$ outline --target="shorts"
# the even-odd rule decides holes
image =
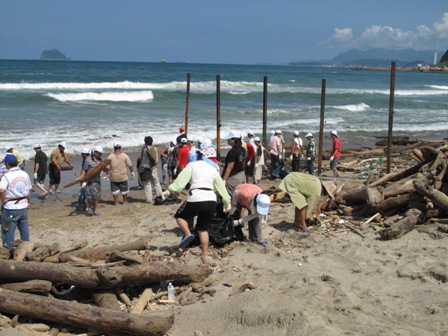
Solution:
[[[61,174],[60,170],[58,170],[54,164],[49,164],[49,172],[50,184],[52,185],[56,184],[60,184],[61,178]]]
[[[112,195],[117,195],[121,192],[122,195],[125,195],[129,193],[128,180],[121,182],[110,182],[110,186]]]
[[[100,199],[101,195],[101,183],[98,181],[93,181],[88,183],[85,189],[86,193],[86,198],[89,203],[93,201],[96,201]]]
[[[176,218],[181,218],[188,221],[197,215],[196,230],[201,231],[206,231],[208,228],[211,220],[215,214],[216,205],[216,201],[187,202],[186,200],[176,212],[174,216]]]
[[[39,175],[38,173],[37,177],[38,178],[33,180],[34,184],[44,184],[45,179],[46,175],[47,174]]]
[[[332,171],[336,171],[337,170],[337,166],[339,162],[339,158],[337,158],[330,162],[330,168]]]
[[[251,165],[247,165],[244,170],[245,171],[245,175],[250,177],[254,176],[255,162],[252,162]]]

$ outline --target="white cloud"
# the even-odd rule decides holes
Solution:
[[[438,37],[443,38],[448,38],[448,12],[444,13],[444,14],[441,22],[435,22],[433,26]]]
[[[371,48],[384,48],[401,49],[405,48],[424,49],[432,49],[437,45],[448,44],[448,12],[445,12],[440,22],[434,23],[432,29],[425,25],[419,25],[413,30],[407,31],[389,26],[373,25],[367,28],[357,37],[355,37],[351,28],[342,28],[344,29],[335,28],[335,32],[331,38],[323,43],[336,48],[347,47],[353,47],[362,49]]]
[[[335,32],[333,35],[332,39],[337,42],[343,43],[347,43],[351,41],[353,37],[353,32],[351,28],[346,28],[338,29],[340,28],[335,28]]]

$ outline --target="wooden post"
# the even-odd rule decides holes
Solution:
[[[262,135],[263,145],[266,147],[268,143],[267,140],[267,107],[268,87],[268,77],[264,75],[263,86],[263,126]]]
[[[187,73],[187,82],[186,95],[186,99],[185,118],[185,132],[186,136],[188,134],[188,130],[189,106],[190,88],[190,73]]]
[[[386,172],[390,174],[391,168],[391,159],[392,145],[393,125],[394,103],[395,82],[396,64],[395,62],[392,62],[391,65],[390,89],[389,110],[388,133],[388,137],[387,160],[387,167]]]
[[[221,98],[220,93],[220,75],[216,75],[216,110],[217,140],[217,158],[219,161],[220,157],[220,152],[221,148],[220,139],[221,117],[220,112],[220,102]]]
[[[321,97],[320,118],[319,136],[319,140],[318,151],[319,151],[318,158],[318,169],[317,174],[320,175],[322,170],[322,163],[323,149],[324,127],[325,104],[326,86],[326,79],[322,79]]]

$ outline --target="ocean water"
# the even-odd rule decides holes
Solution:
[[[145,136],[151,135],[157,144],[166,143],[177,136],[179,126],[184,124],[186,104],[186,86],[187,72],[191,77],[189,108],[189,134],[196,139],[207,138],[216,139],[216,76],[221,76],[221,136],[233,129],[244,133],[252,129],[257,135],[262,136],[263,78],[268,76],[268,131],[280,128],[288,139],[294,130],[316,133],[319,129],[321,86],[322,78],[326,81],[325,131],[337,129],[343,142],[361,146],[388,133],[390,72],[384,71],[357,71],[346,68],[249,65],[229,65],[170,63],[80,62],[75,61],[61,62],[0,60],[0,116],[1,120],[0,147],[11,144],[28,157],[34,157],[33,144],[40,143],[47,153],[57,146],[58,141],[66,141],[68,153],[77,153],[84,147],[101,146],[110,150],[114,141],[120,141],[125,151],[134,150],[142,144]],[[438,140],[448,136],[448,74],[411,72],[397,72],[396,79],[394,117],[394,134]]]

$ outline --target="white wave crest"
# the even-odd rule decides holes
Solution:
[[[448,86],[436,85],[429,85],[429,87],[434,89],[441,90],[448,90]]]
[[[58,101],[63,102],[91,101],[109,101],[120,102],[120,101],[127,102],[141,102],[152,101],[154,97],[152,91],[133,91],[129,92],[103,92],[99,93],[93,92],[73,93],[69,93],[53,94],[55,93],[46,94],[46,96],[50,97]]]
[[[359,103],[361,104],[342,105],[335,106],[331,106],[336,109],[345,110],[347,110],[353,112],[361,112],[366,110],[370,108],[370,106],[364,103]]]

